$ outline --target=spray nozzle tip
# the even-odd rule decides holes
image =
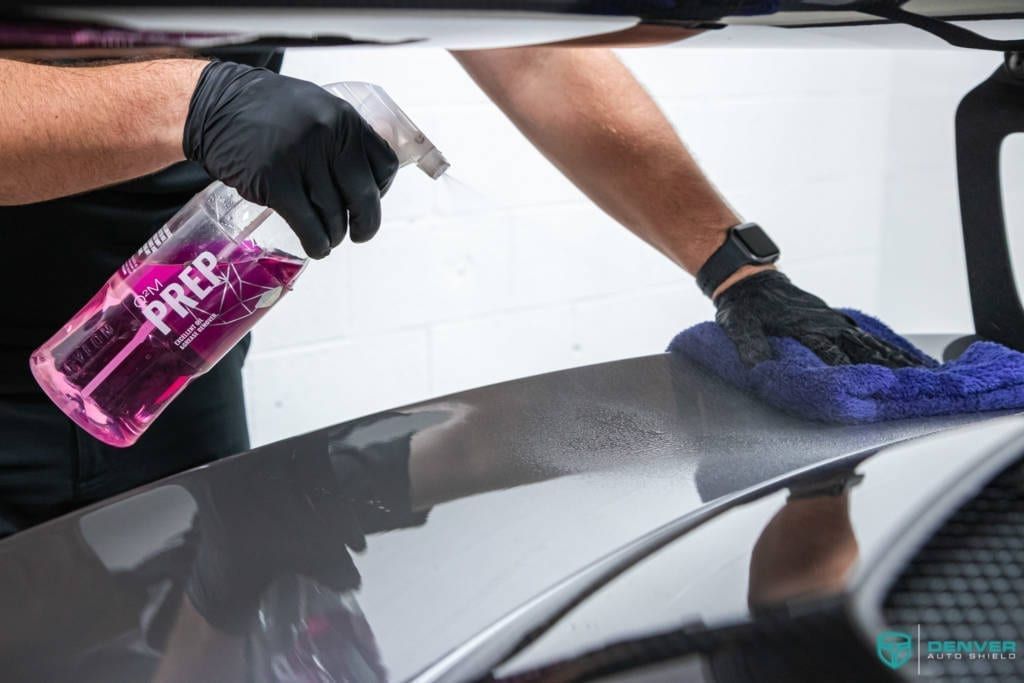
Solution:
[[[417,161],[417,166],[431,178],[436,180],[450,168],[450,164],[441,152],[435,148],[432,148]]]

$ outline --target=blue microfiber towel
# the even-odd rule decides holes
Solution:
[[[924,367],[894,369],[868,364],[829,366],[793,338],[771,338],[776,358],[748,368],[740,359],[734,345],[717,323],[705,322],[678,333],[667,350],[685,355],[740,389],[750,392],[771,405],[798,416],[828,422],[855,424],[906,418],[1024,408],[1024,354],[992,342],[976,341],[955,361],[939,364],[878,320],[856,310],[843,309],[862,329],[906,351],[924,363]]]

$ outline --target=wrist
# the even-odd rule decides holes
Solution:
[[[723,242],[705,261],[696,274],[696,283],[703,293],[713,300],[734,283],[754,274],[768,270],[779,258],[779,249],[764,230],[758,224],[749,222],[734,226],[729,229]]]
[[[743,222],[732,213],[715,217],[702,222],[700,230],[687,231],[682,245],[672,253],[672,258],[690,274],[696,276],[702,266],[722,245],[726,239],[731,228]]]
[[[162,82],[157,87],[166,88],[168,96],[164,101],[163,116],[154,117],[158,122],[156,132],[156,146],[170,163],[184,160],[183,135],[192,97],[202,72],[210,63],[205,60],[181,59],[156,61],[165,71],[161,76]]]
[[[724,292],[730,287],[738,282],[758,273],[770,270],[777,270],[774,264],[768,264],[764,265],[745,265],[740,268],[720,284],[713,292],[711,298],[713,302]]]

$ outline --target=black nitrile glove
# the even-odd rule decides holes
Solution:
[[[398,168],[397,156],[348,103],[314,84],[263,69],[227,62],[212,62],[203,71],[192,96],[184,128],[183,145],[186,158],[198,162],[213,177],[236,189],[243,198],[276,210],[298,236],[307,255],[320,259],[341,242],[350,226],[353,242],[365,242],[375,235],[381,223],[380,197],[388,188]]]
[[[773,269],[754,274],[732,285],[715,299],[717,309],[716,320],[735,344],[742,361],[750,366],[775,357],[768,336],[792,337],[812,351],[828,365],[869,363],[894,368],[917,366],[922,364],[899,349],[875,337],[858,327],[852,319],[828,306],[823,300],[794,286],[784,274]]]

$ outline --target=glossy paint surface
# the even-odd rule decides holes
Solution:
[[[304,435],[179,475],[0,542],[0,665],[6,681],[75,681],[197,680],[216,672],[219,680],[255,680],[251,672],[268,658],[259,648],[230,645],[270,639],[254,619],[256,601],[268,615],[268,588],[301,574],[333,587],[355,628],[327,634],[330,646],[350,645],[381,666],[377,680],[405,680],[531,597],[635,538],[714,499],[806,465],[969,422],[978,416],[847,427],[804,422],[767,408],[680,359],[660,355],[554,373],[465,392]],[[292,592],[274,589],[276,617],[305,607]],[[354,527],[365,532],[365,551],[351,552],[351,532]],[[183,661],[201,669],[175,679]],[[304,621],[305,635],[329,620]],[[181,630],[199,641],[178,643]],[[194,656],[198,646],[209,658]]]
[[[759,612],[787,607],[799,614],[801,605],[853,593],[880,562],[891,556],[905,529],[931,510],[1004,444],[1016,441],[1018,458],[1024,447],[1024,418],[1012,416],[894,445],[868,457],[852,456],[808,472],[796,481],[750,500],[733,505],[611,581],[498,671],[500,677],[517,674],[607,646],[612,642],[672,630],[688,624],[710,629],[755,620]],[[886,627],[878,621],[867,628],[873,634]],[[669,668],[677,673],[690,667],[678,662]],[[719,680],[698,676],[691,680]]]

